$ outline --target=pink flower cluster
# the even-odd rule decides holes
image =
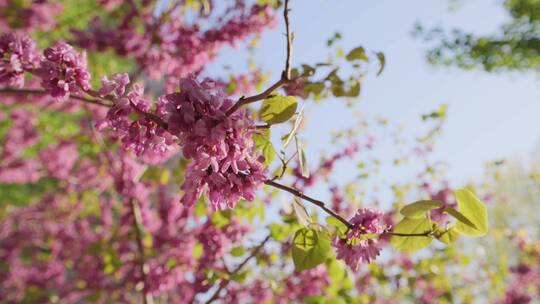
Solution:
[[[225,114],[233,104],[231,100],[226,97],[220,87],[208,80],[199,83],[192,79],[187,79],[180,82],[181,92],[165,95],[167,102],[164,110],[165,116],[164,120],[168,123],[169,131],[180,139],[184,156],[192,161],[186,169],[185,181],[181,188],[185,191],[182,202],[190,205],[195,203],[202,193],[207,186],[210,201],[216,209],[234,206],[239,199],[253,200],[258,187],[265,179],[264,158],[254,148],[252,137],[254,129],[254,123],[247,110],[243,109],[238,110],[230,115]]]
[[[210,28],[182,21],[178,18],[169,18],[161,19],[157,16],[141,12],[137,14],[129,10],[115,10],[120,17],[121,22],[112,26],[96,17],[90,24],[89,29],[85,31],[74,29],[74,44],[87,49],[98,50],[112,49],[119,55],[133,57],[152,79],[158,79],[165,75],[169,77],[168,83],[170,88],[176,86],[178,80],[192,74],[197,74],[201,72],[205,65],[216,57],[219,49],[226,45],[232,45],[247,38],[250,34],[257,34],[276,23],[270,6],[253,5],[247,8],[245,4],[238,2],[230,7],[226,6],[227,14],[219,19],[218,25]],[[141,33],[131,25],[140,16],[145,30]],[[110,7],[115,9],[114,5]]]
[[[8,31],[14,28],[23,31],[29,31],[37,29],[46,30],[52,27],[56,24],[56,17],[62,10],[62,5],[58,1],[50,0],[26,1],[22,1],[0,0],[0,31]],[[20,7],[22,3],[23,7]]]
[[[47,148],[42,151],[40,155],[41,160],[49,175],[61,180],[68,180],[71,174],[71,171],[75,163],[78,158],[77,146],[72,142],[67,141],[63,141],[58,144]]]
[[[356,271],[361,263],[369,263],[378,256],[381,249],[377,237],[383,233],[386,227],[383,222],[383,212],[373,208],[362,208],[353,216],[349,222],[354,226],[349,231],[345,239],[337,238],[334,242],[337,252],[337,258],[344,260],[346,264]]]
[[[174,137],[161,126],[144,113],[151,113],[151,102],[144,98],[143,93],[143,89],[139,84],[134,84],[128,93],[127,87],[130,82],[128,74],[115,74],[112,80],[108,80],[105,76],[102,80],[102,86],[98,93],[101,98],[108,98],[113,101],[113,105],[108,112],[106,118],[97,124],[98,129],[102,130],[106,127],[111,128],[114,132],[115,136],[119,138],[123,144],[125,148],[133,150],[135,154],[139,156],[149,163],[154,164],[162,162],[169,158],[177,150],[175,146],[176,141]],[[136,119],[132,118],[133,114],[139,117]]]
[[[41,177],[39,160],[34,159],[23,159],[23,153],[25,149],[35,144],[40,140],[40,134],[36,131],[37,119],[36,115],[32,112],[21,109],[15,109],[10,113],[9,118],[12,124],[4,139],[1,156],[2,162],[0,165],[0,183],[15,183],[17,184],[37,181]]]
[[[45,49],[44,54],[45,58],[41,64],[40,68],[36,72],[38,76],[42,78],[42,85],[52,96],[58,100],[62,100],[72,93],[79,93],[81,90],[86,91],[90,89],[90,74],[87,69],[86,57],[85,53],[80,54],[75,51],[73,47],[65,43],[59,43],[53,47]]]
[[[35,69],[39,65],[40,57],[36,50],[35,42],[29,37],[23,34],[9,33],[4,35],[0,36],[0,84],[6,84],[7,86],[22,87],[24,84],[24,71]]]
[[[303,303],[306,298],[321,295],[324,293],[324,288],[330,284],[330,280],[326,269],[324,265],[320,265],[314,268],[300,272],[295,272],[293,276],[287,277],[284,283],[285,287],[283,291],[276,300],[276,303],[282,304],[289,303]]]

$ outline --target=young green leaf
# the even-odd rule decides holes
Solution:
[[[386,63],[386,61],[384,53],[380,52],[377,52],[376,55],[380,65],[379,69],[376,75],[379,76],[383,71],[385,67]]]
[[[235,257],[239,257],[244,255],[245,251],[244,247],[242,246],[238,246],[231,249],[231,255]]]
[[[276,152],[272,143],[270,140],[270,131],[269,129],[265,129],[260,133],[256,133],[253,135],[253,139],[255,144],[256,149],[260,150],[262,153],[265,159],[265,164],[268,165],[272,163],[275,159],[276,155]]]
[[[275,95],[264,100],[260,111],[260,115],[261,119],[269,124],[276,124],[281,123],[286,121],[292,117],[296,111],[297,107],[297,102],[295,96],[289,96]]]
[[[391,244],[398,250],[405,252],[415,252],[424,248],[428,246],[432,242],[432,238],[428,236],[392,236],[391,240]],[[432,230],[432,223],[427,217],[419,218],[408,218],[404,218],[394,227],[393,231],[394,233],[409,234],[421,234]]]
[[[443,206],[442,202],[430,200],[425,200],[423,201],[418,201],[407,205],[402,208],[399,212],[404,216],[410,218],[421,218],[425,217],[427,212],[433,209],[439,208]]]
[[[312,228],[302,228],[296,232],[293,241],[292,256],[296,271],[301,271],[313,268],[322,263],[324,263],[329,255],[331,246],[329,236],[323,231],[318,231]]]
[[[347,61],[361,60],[367,62],[368,60],[366,53],[363,47],[357,47],[350,51],[346,56]]]
[[[345,224],[336,218],[332,216],[330,216],[326,218],[326,223],[331,226],[335,228],[337,230],[338,236],[343,237],[344,237],[346,232],[347,232],[348,228]]]
[[[449,214],[455,218],[460,222],[461,222],[474,229],[477,229],[476,225],[473,223],[467,218],[462,214],[460,212],[453,208],[445,208],[445,210],[444,211]]]
[[[298,139],[299,138],[295,137],[296,144],[298,157],[299,162],[302,176],[306,178],[309,178],[310,174],[309,169],[309,167],[307,163],[307,158],[305,154],[305,152],[301,143]]]
[[[288,145],[292,139],[294,136],[295,138],[296,133],[302,122],[304,117],[304,107],[302,107],[296,117],[293,127],[289,133],[282,138],[283,142],[283,145],[282,150],[285,150]]]
[[[300,224],[304,226],[308,226],[311,222],[311,220],[309,216],[305,207],[299,199],[295,197],[292,204],[293,208],[294,211],[297,217]]]
[[[477,237],[486,235],[488,230],[488,218],[486,206],[470,191],[466,189],[458,189],[454,193],[458,206],[459,212],[471,222],[477,228],[474,228],[460,221],[457,222],[456,227],[456,231],[467,236]]]
[[[456,241],[459,238],[460,234],[456,231],[454,227],[452,227],[447,230],[443,229],[439,229],[435,234],[436,238],[443,243],[447,245],[449,245]]]

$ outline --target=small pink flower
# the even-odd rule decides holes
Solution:
[[[346,264],[356,271],[361,263],[369,263],[377,257],[381,249],[379,241],[376,237],[381,234],[385,231],[385,227],[383,219],[383,212],[373,208],[362,208],[351,218],[350,223],[354,226],[349,231],[345,239],[338,238],[334,242],[337,252],[337,258],[344,260]],[[375,234],[376,236],[366,236],[369,234]]]
[[[9,86],[22,87],[24,84],[24,72],[26,71],[35,69],[39,65],[40,57],[36,50],[36,44],[29,36],[13,33],[9,33],[0,36],[0,63],[0,84],[6,84]]]
[[[81,91],[90,89],[90,74],[87,69],[86,57],[85,53],[77,53],[72,46],[65,43],[59,43],[53,47],[45,49],[44,54],[45,59],[42,62],[41,66],[36,74],[42,78],[42,85],[52,96],[58,100],[65,99],[70,93],[77,93]]]

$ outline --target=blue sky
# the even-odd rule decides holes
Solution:
[[[368,76],[363,85],[362,94],[353,109],[368,118],[383,116],[404,127],[404,136],[410,138],[420,137],[420,116],[436,109],[442,103],[449,104],[448,120],[432,158],[448,163],[448,177],[452,183],[459,184],[481,176],[485,162],[503,158],[521,158],[530,155],[540,139],[540,124],[537,117],[540,112],[540,88],[538,75],[510,73],[498,74],[464,71],[452,68],[430,66],[424,61],[425,44],[410,36],[414,23],[419,22],[427,26],[442,26],[449,29],[456,27],[479,34],[494,32],[507,17],[499,1],[491,0],[464,1],[458,11],[449,11],[449,2],[441,0],[377,1],[353,0],[291,0],[291,21],[295,36],[293,64],[320,62],[327,57],[328,51],[324,42],[338,30],[344,37],[341,44],[346,51],[360,45],[368,49],[385,52],[387,60],[386,69],[380,77]],[[357,122],[349,109],[340,100],[329,100],[320,105],[307,104],[309,124],[301,136],[308,141],[308,153],[318,160],[318,153],[322,150],[330,151],[330,131],[349,127]],[[279,27],[264,34],[255,55],[256,62],[265,68],[273,71],[272,80],[278,77],[284,61],[284,44],[282,20]],[[239,56],[239,50],[230,48],[222,53],[215,67],[226,64],[240,70],[246,67],[245,57]],[[416,170],[406,167],[390,173],[385,177],[387,181],[414,178]],[[388,151],[381,151],[376,157],[390,159],[392,154]],[[388,140],[386,133],[375,134],[380,141]],[[343,180],[349,176],[345,171]]]

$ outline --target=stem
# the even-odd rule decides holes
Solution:
[[[238,109],[244,105],[265,99],[272,93],[281,86],[289,81],[287,80],[282,76],[279,80],[266,90],[263,92],[259,94],[253,96],[247,97],[242,97],[227,111],[226,115],[230,115],[236,111]]]
[[[265,184],[279,189],[290,193],[297,197],[312,203],[316,205],[330,215],[341,221],[347,228],[352,229],[353,225],[334,211],[326,207],[325,203],[319,200],[314,199],[304,194],[300,191],[294,188],[283,185],[271,180],[265,180]]]
[[[236,111],[236,110],[245,105],[251,103],[265,99],[274,91],[279,88],[283,85],[291,82],[291,72],[292,50],[292,37],[290,29],[289,15],[289,0],[285,0],[284,7],[284,13],[283,13],[285,22],[287,43],[286,50],[286,54],[285,67],[283,71],[279,80],[262,93],[246,98],[242,97],[227,111],[226,115],[230,115]]]
[[[154,114],[145,112],[139,109],[134,103],[130,102],[131,107],[138,113],[142,115],[156,123],[157,125],[166,130],[168,129],[168,124],[161,119],[161,118]]]
[[[410,234],[404,233],[397,233],[389,231],[385,232],[383,234],[395,236],[404,237],[426,237],[430,235],[431,235],[432,231],[427,231],[423,233],[414,233]]]
[[[25,89],[5,88],[1,88],[0,93],[21,94],[45,95],[49,94],[47,91],[39,89]],[[132,107],[138,114],[142,115],[151,120],[154,121],[157,125],[166,130],[168,129],[168,124],[155,114],[145,112],[136,107],[133,103],[130,103]],[[83,96],[71,94],[68,98],[79,100],[88,103],[106,107],[112,107],[112,105],[108,104],[97,98],[88,98]],[[98,94],[92,91],[85,92],[91,96]],[[114,103],[114,98],[113,100],[112,97],[107,99]]]
[[[290,0],[285,0],[284,7],[284,18],[286,30],[287,43],[286,60],[285,68],[284,73],[286,79],[289,80],[291,79],[291,72],[292,50],[292,37],[290,29],[289,12],[289,7],[288,9],[289,1]]]
[[[230,275],[236,274],[239,271],[253,258],[260,252],[265,245],[270,239],[271,235],[268,235],[259,245],[252,250],[251,254],[232,270],[229,274]],[[222,280],[218,288],[212,295],[205,303],[208,304],[218,299],[220,292],[227,286],[230,281],[228,280]]]
[[[300,191],[294,188],[283,185],[278,183],[273,180],[266,180],[265,184],[279,189],[290,193],[297,197],[312,203],[316,205],[330,215],[342,222],[349,229],[355,228],[353,227],[355,226],[334,211],[326,207],[325,203],[319,200],[310,197],[304,194]],[[386,231],[381,234],[402,237],[426,237],[431,235],[434,231],[428,231],[421,233],[410,233],[412,234],[404,233],[398,233],[390,231]]]
[[[49,94],[47,91],[39,89],[25,89],[5,88],[1,88],[0,93],[21,94],[45,95]],[[107,104],[102,101],[98,99],[88,98],[83,96],[71,94],[68,98],[79,100],[84,102],[93,104],[107,107],[111,107],[111,105]]]
[[[144,246],[142,238],[141,226],[142,224],[141,212],[139,207],[134,199],[130,199],[130,208],[132,215],[134,219],[134,227],[137,246],[138,253],[139,257],[139,266],[141,274],[141,282],[143,285],[143,304],[153,304],[153,299],[152,294],[148,292],[147,275],[149,270],[145,260]]]

